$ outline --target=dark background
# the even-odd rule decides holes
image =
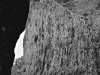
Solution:
[[[20,34],[25,30],[25,27],[27,20],[29,9],[29,0],[0,0],[0,75],[10,75],[12,65],[13,65],[14,58],[15,56],[14,51],[15,45],[18,39]]]

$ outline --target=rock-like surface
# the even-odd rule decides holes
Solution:
[[[100,58],[100,46],[99,48],[100,42],[100,31],[99,16],[96,12],[91,14],[89,13],[83,13],[77,12],[77,13],[70,10],[69,9],[62,6],[58,3],[55,1],[45,1],[43,4],[41,0],[41,2],[36,4],[37,5],[33,7],[30,14],[30,21],[26,28],[27,29],[26,34],[24,41],[24,50],[25,48],[23,60],[24,64],[21,65],[23,65],[19,71],[20,74],[25,75],[99,75],[100,73]],[[61,0],[56,0],[59,1]]]

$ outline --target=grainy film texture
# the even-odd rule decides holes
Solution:
[[[19,73],[21,75],[100,75],[100,16],[99,14],[100,4],[99,0],[42,0],[34,1],[35,0],[31,1],[30,10],[30,12],[28,24],[26,27],[26,34],[24,40],[24,56],[21,63],[20,62]]]

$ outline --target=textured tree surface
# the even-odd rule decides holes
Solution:
[[[24,40],[24,56],[22,61],[20,62],[19,67],[18,75],[100,75],[100,25],[99,20],[100,20],[98,12],[95,12],[95,11],[94,7],[93,9],[88,6],[91,10],[87,10],[86,8],[82,9],[82,13],[79,7],[79,10],[76,11],[72,10],[71,11],[69,6],[67,9],[67,5],[65,8],[64,6],[59,4],[60,0],[51,1],[47,0],[45,0],[35,4],[34,6],[30,5],[32,6],[30,10],[30,21],[28,21],[28,25],[26,27],[26,34]],[[74,0],[69,0],[65,1],[65,0],[61,2],[65,2],[69,3]],[[99,11],[99,4],[97,7],[98,10],[95,10],[98,11]],[[80,0],[80,4],[81,6],[81,2]],[[75,8],[79,5],[75,4],[78,5],[74,8],[77,9]]]

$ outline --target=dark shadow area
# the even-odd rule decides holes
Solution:
[[[20,34],[25,30],[25,27],[28,15],[29,9],[29,1],[27,0],[0,0],[0,75],[11,75],[11,67],[12,67],[15,55],[14,52],[15,45],[18,39]]]

